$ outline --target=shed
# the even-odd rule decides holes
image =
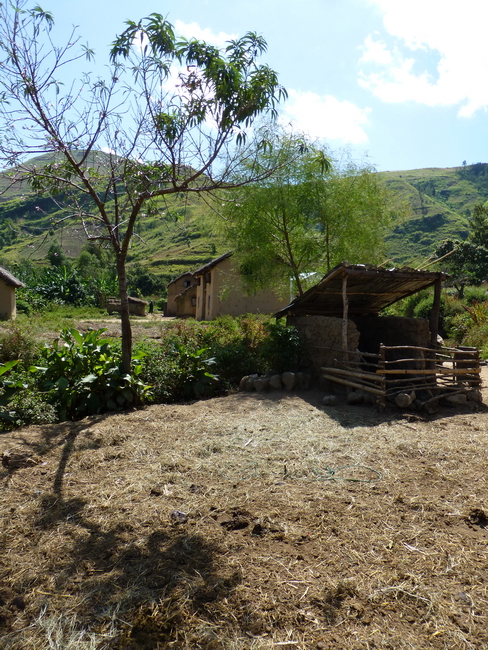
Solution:
[[[442,282],[448,277],[445,273],[405,268],[386,269],[369,265],[353,265],[345,262],[338,265],[323,277],[321,281],[275,315],[279,318],[287,316],[287,322],[296,326],[306,346],[309,358],[318,374],[325,380],[362,391],[376,397],[382,405],[388,397],[396,398],[399,394],[421,392],[426,400],[436,399],[448,392],[452,394],[464,393],[479,385],[479,355],[476,349],[441,348],[437,344],[441,289]],[[430,287],[434,287],[434,301],[429,320],[379,316],[380,312],[397,301]]]
[[[6,269],[0,266],[0,318],[5,319],[13,319],[16,315],[16,300],[15,289],[26,286]]]
[[[148,304],[147,301],[134,297],[129,296],[128,299],[129,307],[129,311],[130,315],[142,316],[146,316],[146,308]],[[107,310],[109,314],[121,311],[121,303],[120,299],[116,298],[109,298],[107,302]]]

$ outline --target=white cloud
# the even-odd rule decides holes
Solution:
[[[368,141],[368,136],[362,127],[368,122],[367,114],[370,109],[361,109],[347,101],[341,101],[331,95],[321,96],[312,92],[300,92],[289,89],[289,96],[280,119],[284,123],[291,123],[295,130],[306,133],[315,138],[339,140],[348,144],[359,144]]]
[[[488,7],[486,0],[467,0],[463,3],[436,0],[369,0],[383,11],[386,34],[370,36],[365,40],[361,61],[362,69],[359,78],[360,85],[368,89],[385,102],[400,102],[411,100],[431,106],[460,105],[459,114],[468,117],[479,109],[488,106],[488,49],[485,44]],[[435,70],[435,75],[430,74],[429,70],[418,68],[423,65]]]
[[[237,39],[237,35],[220,32],[217,34],[213,33],[209,28],[201,28],[196,22],[190,23],[184,23],[180,20],[176,20],[175,27],[176,32],[181,36],[188,39],[194,38],[198,40],[203,40],[210,44],[221,48],[225,47],[228,41]]]

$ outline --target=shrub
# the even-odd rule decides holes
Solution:
[[[297,365],[301,354],[301,343],[295,328],[273,323],[263,316],[248,315],[236,318],[225,316],[210,322],[198,322],[190,319],[172,323],[163,333],[162,344],[144,344],[140,349],[145,351],[143,379],[153,386],[155,402],[165,402],[213,395],[237,385],[243,376],[253,373],[264,373],[271,370],[278,372],[294,369]]]
[[[17,324],[11,323],[6,330],[0,334],[0,362],[4,363],[11,360],[19,360],[24,367],[28,367],[33,364],[40,352],[40,348],[30,333],[27,329],[23,329]]]
[[[472,305],[479,302],[485,302],[488,298],[488,293],[486,287],[480,286],[470,286],[465,288],[464,295],[464,299],[468,305]]]
[[[0,429],[7,430],[24,426],[31,424],[47,424],[57,422],[58,418],[57,409],[46,400],[46,396],[34,389],[28,389],[15,394],[9,402],[8,407],[8,417],[3,417],[0,423]]]
[[[44,358],[47,366],[43,369],[42,387],[51,393],[51,398],[58,406],[60,419],[79,418],[89,414],[94,414],[109,410],[118,410],[132,406],[140,406],[150,395],[150,389],[140,378],[143,366],[139,363],[140,355],[134,358],[131,376],[121,371],[121,355],[109,339],[100,338],[105,329],[91,330],[81,333],[71,327],[61,331],[60,338],[53,345],[44,349]]]
[[[211,357],[207,348],[201,348],[197,349],[190,343],[185,344],[171,338],[161,344],[144,344],[136,348],[144,353],[141,378],[152,386],[152,397],[155,402],[162,403],[212,396],[220,389],[219,379],[212,371],[215,364],[215,359]]]
[[[265,327],[267,334],[266,338],[262,342],[259,347],[259,354],[266,371],[273,370],[280,373],[289,370],[295,370],[299,363],[303,350],[302,342],[295,327],[291,326],[287,326],[279,323],[267,323]]]

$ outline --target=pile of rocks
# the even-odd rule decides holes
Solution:
[[[257,374],[248,375],[242,378],[239,385],[239,390],[248,392],[253,391],[261,392],[271,390],[309,390],[311,383],[311,376],[302,372],[285,372],[281,374],[272,374],[261,376]]]

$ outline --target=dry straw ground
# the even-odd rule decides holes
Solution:
[[[380,414],[359,406],[321,407],[319,392],[295,394],[238,394],[190,404],[152,406],[142,411],[86,419],[78,423],[31,427],[0,436],[0,449],[32,454],[37,465],[0,470],[0,648],[12,650],[105,650],[174,648],[214,650],[311,649],[488,649],[488,543],[487,408],[443,411],[431,418],[395,411]]]

